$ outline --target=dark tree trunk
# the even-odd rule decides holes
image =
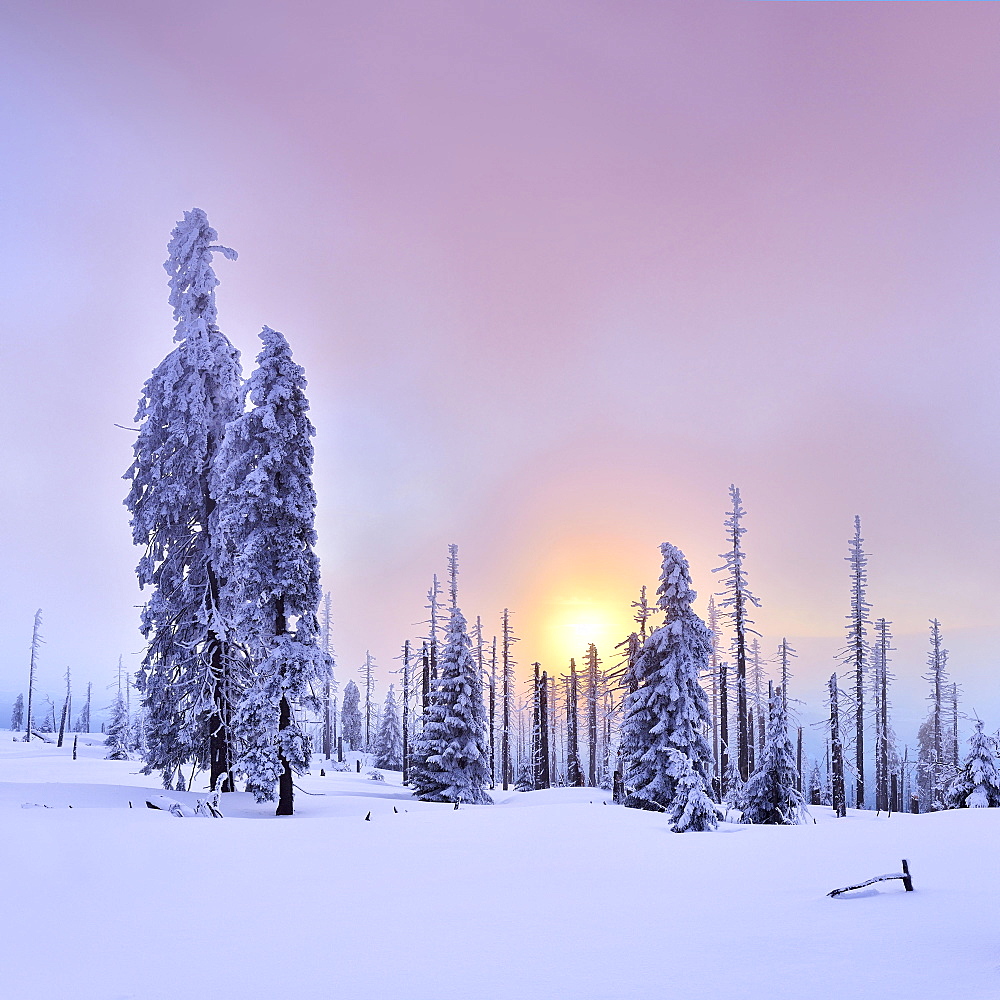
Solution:
[[[598,682],[596,661],[597,657],[596,649],[592,644],[588,652],[587,696],[588,750],[588,779],[591,787],[597,787],[597,738],[598,734],[597,719],[597,688]]]
[[[832,803],[835,814],[839,818],[846,818],[846,799],[844,779],[844,768],[843,753],[840,734],[837,679],[835,672],[829,680],[830,712],[832,795]]]
[[[539,780],[536,787],[547,788],[551,786],[550,758],[549,753],[550,736],[549,722],[547,673],[543,671],[539,683],[540,755],[540,766]]]
[[[855,696],[857,705],[856,709],[855,744],[856,755],[855,764],[857,772],[856,799],[856,808],[863,809],[865,804],[864,753],[864,691],[863,664],[864,650],[856,652],[856,677]]]
[[[578,711],[578,692],[575,660],[571,658],[566,710],[567,714],[567,780],[569,785],[573,787],[583,787],[584,779],[579,754]]]
[[[752,773],[755,768],[755,741],[753,712],[751,707],[747,712],[746,721],[746,750],[748,773]]]
[[[332,757],[333,742],[331,708],[331,685],[328,677],[324,684],[324,694],[323,698],[324,718],[322,736],[322,754],[324,758],[328,760]]]
[[[496,690],[497,676],[496,672],[497,660],[497,647],[496,636],[493,640],[489,694],[489,716],[488,721],[490,785],[491,789],[495,788],[496,782],[496,750],[495,727],[496,705]]]
[[[279,787],[278,804],[276,810],[276,816],[288,816],[293,815],[293,774],[289,763],[282,754],[280,758],[282,765],[282,772],[279,779]],[[280,703],[279,712],[279,733],[291,726],[291,710],[287,697],[283,696]]]
[[[501,755],[502,787],[505,792],[509,789],[511,778],[510,731],[510,674],[511,670],[510,659],[510,640],[509,609],[504,609],[502,621],[503,636],[502,659],[502,716]]]
[[[803,786],[803,729],[800,725],[797,730],[797,747],[796,754],[797,776],[797,789],[801,794]]]
[[[737,691],[738,743],[738,764],[741,777],[745,783],[752,769],[751,754],[751,739],[748,729],[748,714],[746,680],[745,637],[740,629],[737,634],[738,638],[736,683]]]
[[[279,778],[278,803],[276,810],[276,816],[288,816],[293,815],[293,778],[290,763],[279,750],[279,759],[282,766],[282,771]],[[279,723],[278,730],[279,738],[284,731],[291,727],[292,721],[291,707],[288,701],[287,696],[283,695],[279,705]],[[275,626],[275,634],[279,636],[285,634],[287,626],[284,610],[284,600],[279,598]]]
[[[542,768],[541,759],[541,720],[540,716],[541,708],[540,679],[539,670],[540,664],[536,662],[533,666],[534,670],[532,696],[531,762],[532,766],[532,783],[534,788],[540,787]]]
[[[429,651],[427,643],[424,643],[422,649],[421,697],[421,702],[422,714],[425,718],[429,708],[431,677]]]
[[[232,775],[230,734],[230,710],[226,680],[227,669],[224,663],[224,652],[222,643],[214,633],[210,633],[210,640],[212,651],[212,673],[216,680],[213,711],[209,718],[210,789],[231,792],[235,789]]]
[[[62,709],[57,742],[57,747],[61,748],[63,744],[68,706],[64,701],[64,705]]]
[[[720,675],[719,686],[719,721],[720,731],[719,776],[721,797],[725,796],[729,790],[725,786],[727,772],[729,765],[729,731],[728,708],[728,663],[721,663],[719,670]]]
[[[407,639],[404,644],[403,655],[403,700],[402,723],[402,782],[404,786],[408,784],[409,776],[409,674],[410,643]]]

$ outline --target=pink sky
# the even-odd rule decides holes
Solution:
[[[251,363],[262,323],[282,329],[309,374],[317,437],[321,556],[333,599],[343,682],[371,650],[385,668],[422,616],[423,595],[453,540],[462,546],[464,611],[494,631],[504,605],[516,611],[519,659],[558,671],[583,648],[574,624],[604,625],[609,648],[640,584],[656,585],[659,541],[685,549],[703,599],[714,589],[729,482],[740,484],[748,511],[748,565],[767,651],[786,634],[803,647],[800,697],[817,704],[848,606],[846,543],[858,512],[871,554],[871,603],[904,634],[895,669],[918,700],[926,619],[939,616],[970,701],[1000,712],[991,674],[998,653],[997,234],[1000,221],[1000,8],[980,3],[182,3],[12,3],[0,15],[0,69],[5,123],[2,359],[5,477],[0,510],[9,533],[0,599],[1,689],[19,691],[34,608],[46,608],[48,689],[67,663],[103,685],[121,652],[136,663],[134,563],[119,478],[129,463],[129,422],[142,381],[172,345],[162,261],[168,232],[186,207],[201,206],[241,260],[220,263],[219,322]]]

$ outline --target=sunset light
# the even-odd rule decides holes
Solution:
[[[830,1000],[998,996],[994,901],[1000,893],[1000,750],[1000,3],[527,0],[170,0],[10,0],[0,5],[0,105],[4,112],[0,451],[0,819],[5,835],[4,992],[85,1000],[350,996],[354,1000],[649,1000],[678,996]],[[912,860],[913,893],[885,874]]]

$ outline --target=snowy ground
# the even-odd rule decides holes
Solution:
[[[223,796],[224,820],[180,819],[143,807],[156,782],[139,774],[136,762],[104,761],[100,746],[83,746],[76,762],[69,747],[18,743],[0,731],[0,814],[5,862],[0,955],[4,995],[106,1000],[313,998],[440,1000],[661,1000],[665,998],[1000,998],[999,864],[1000,810],[969,810],[921,816],[854,813],[841,822],[817,808],[815,825],[793,828],[723,826],[717,834],[670,834],[663,816],[604,805],[605,793],[588,788],[497,795],[498,806],[454,808],[414,802],[392,775],[384,785],[353,773],[306,776],[293,818],[279,819],[241,793]],[[897,869],[908,858],[916,892],[890,881],[849,898],[829,899],[829,890]]]

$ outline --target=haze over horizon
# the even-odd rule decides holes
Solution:
[[[201,206],[238,262],[216,261],[220,323],[251,371],[262,324],[282,330],[307,373],[316,436],[319,549],[333,610],[340,684],[373,652],[384,689],[404,639],[418,636],[432,573],[444,576],[448,542],[460,544],[462,608],[492,636],[504,606],[515,612],[516,659],[559,673],[594,640],[609,663],[641,585],[655,591],[662,540],[688,555],[701,610],[718,589],[728,484],[743,490],[749,582],[763,604],[755,618],[768,656],[784,635],[800,649],[795,694],[817,711],[849,607],[847,542],[861,514],[874,613],[895,623],[899,740],[912,742],[922,697],[927,619],[940,618],[967,710],[1000,727],[997,491],[1000,168],[1000,9],[988,4],[568,3],[211,4],[151,5],[14,0],[0,14],[0,77],[6,135],[0,414],[5,427],[0,515],[7,527],[0,600],[0,695],[24,690],[33,611],[46,611],[40,692],[58,693],[65,665],[98,688],[114,678],[119,653],[137,665],[139,595],[121,477],[131,461],[129,426],[143,381],[173,345],[163,261],[169,231],[187,208]]]

